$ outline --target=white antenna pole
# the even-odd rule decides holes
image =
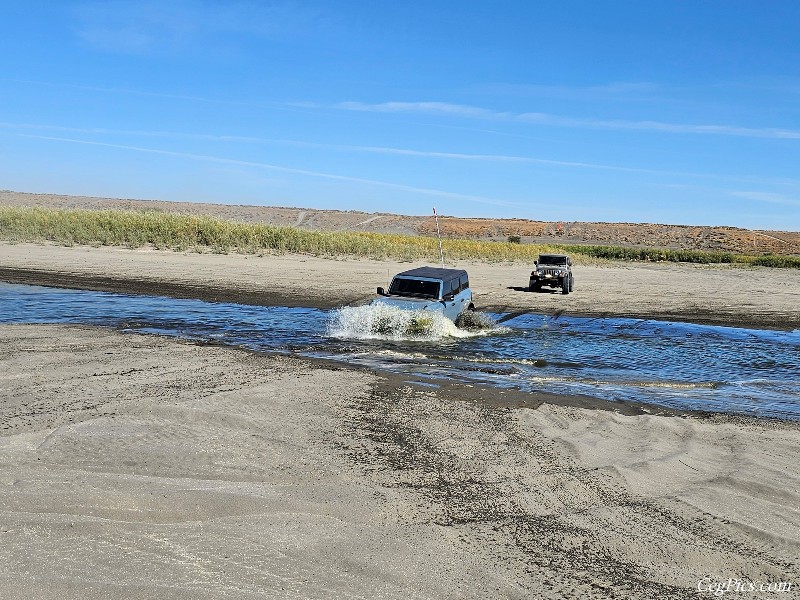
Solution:
[[[435,218],[437,233],[437,237],[439,242],[440,256],[441,260],[442,268],[444,268],[444,262],[442,242],[441,237],[438,219],[438,215],[436,211],[435,207],[433,207],[433,213]]]

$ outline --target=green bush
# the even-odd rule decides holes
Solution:
[[[323,256],[352,256],[379,259],[439,261],[438,241],[433,237],[348,231],[344,232],[309,231],[290,227],[233,222],[205,216],[175,214],[158,211],[69,210],[0,207],[0,239],[15,242],[49,241],[65,245],[122,246],[133,248],[148,246],[161,249],[209,251],[224,253],[233,251],[252,254],[275,253],[296,253]],[[507,243],[465,239],[443,239],[443,249],[448,260],[512,261],[532,263],[540,253],[569,253],[577,263],[590,262],[581,258],[630,261],[677,262],[707,264],[732,263],[785,268],[800,268],[800,257],[774,255],[754,256],[733,254],[728,252],[583,245],[543,245],[518,243],[519,236],[509,236]]]

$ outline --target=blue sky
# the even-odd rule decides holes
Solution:
[[[789,1],[461,1],[399,2],[395,1],[283,2],[184,0],[36,1],[3,3],[0,50],[0,188],[31,192],[428,214],[435,205],[442,214],[566,221],[579,220],[731,225],[748,228],[800,230],[800,3]]]

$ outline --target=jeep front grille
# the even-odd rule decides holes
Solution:
[[[546,269],[541,269],[540,272],[541,275],[545,275],[558,276],[559,274],[559,269],[552,268],[548,268]]]

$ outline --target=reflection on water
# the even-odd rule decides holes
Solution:
[[[437,321],[422,335],[412,327],[410,340],[390,324],[397,315],[379,319],[386,331],[376,331],[366,322],[377,317],[366,307],[327,312],[315,309],[253,306],[0,284],[0,323],[75,323],[105,325],[126,330],[221,342],[260,351],[298,353],[302,355],[329,358],[434,380],[441,378],[522,390],[591,395],[605,399],[652,403],[675,407],[800,419],[800,331],[788,332],[744,329],[630,319],[552,317],[530,314],[511,319],[501,328],[485,328],[471,333]]]

